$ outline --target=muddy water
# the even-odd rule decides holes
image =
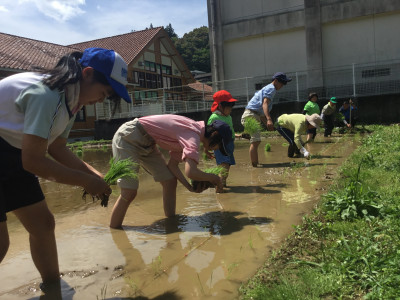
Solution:
[[[144,299],[159,297],[163,299],[232,299],[237,298],[239,285],[256,272],[271,252],[293,229],[293,225],[299,224],[303,215],[311,211],[319,197],[328,187],[337,169],[358,144],[348,136],[338,136],[328,139],[318,136],[316,142],[307,146],[314,157],[310,162],[302,158],[288,158],[284,138],[278,137],[265,139],[259,147],[260,166],[256,168],[250,167],[247,141],[236,141],[235,157],[237,164],[231,168],[225,194],[216,194],[214,188],[199,194],[189,193],[180,184],[177,191],[177,217],[169,219],[164,218],[161,195],[161,187],[146,173],[141,174],[138,196],[126,215],[124,230],[111,230],[108,225],[111,209],[118,195],[116,186],[110,200],[109,207],[105,208],[90,199],[82,200],[82,191],[78,188],[42,181],[48,204],[56,217],[56,232],[62,281],[62,299],[130,299],[140,296]],[[11,243],[9,251],[0,268],[0,299],[39,299],[41,293],[38,287],[40,277],[31,260],[27,234],[13,215],[8,214],[8,225]],[[106,172],[110,151],[84,151],[84,159],[102,171]],[[214,162],[202,162],[200,168],[212,167]],[[271,143],[271,152],[264,152],[264,144]]]

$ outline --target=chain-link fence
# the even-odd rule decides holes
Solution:
[[[110,104],[106,102],[96,105],[96,113],[97,119],[123,118],[137,117],[147,115],[205,111],[211,108],[213,90],[224,89],[230,92],[238,101],[235,106],[244,107],[257,90],[271,82],[273,73],[269,76],[247,77],[204,84],[198,84],[195,88],[187,86],[148,90],[135,91],[133,103],[129,104],[122,102],[113,117]],[[323,86],[314,89],[318,94],[320,99],[328,99],[333,96],[340,98],[359,98],[367,96],[394,94],[400,94],[400,60],[371,64],[356,64],[323,70],[322,77]],[[308,95],[311,90],[308,86],[308,75],[311,70],[286,74],[293,79],[285,87],[278,91],[274,99],[274,103],[297,101],[306,101]],[[149,98],[145,95],[154,95]]]

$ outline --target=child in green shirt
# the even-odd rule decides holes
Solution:
[[[208,120],[208,126],[215,120],[220,120],[224,122],[230,126],[232,133],[232,140],[229,144],[225,145],[228,156],[223,155],[220,150],[214,150],[214,153],[216,160],[217,165],[221,166],[227,171],[220,175],[223,182],[223,186],[226,187],[226,182],[229,172],[230,166],[235,164],[235,159],[233,154],[234,150],[234,143],[235,135],[231,114],[233,106],[235,105],[236,99],[234,99],[230,93],[224,90],[220,90],[213,95],[214,101],[211,108],[212,113]],[[216,190],[216,192],[224,192],[221,190]]]
[[[309,100],[304,107],[303,112],[304,115],[308,115],[310,116],[313,114],[320,114],[320,110],[319,106],[317,102],[318,101],[318,97],[317,93],[313,92],[309,94],[308,100]],[[307,142],[310,142],[314,141],[316,134],[316,128],[311,128],[313,129],[307,129]]]

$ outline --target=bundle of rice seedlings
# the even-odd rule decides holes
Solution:
[[[132,178],[137,179],[138,175],[133,169],[138,165],[129,158],[120,160],[116,160],[112,157],[109,162],[110,167],[109,170],[104,177],[104,181],[109,185],[115,185],[118,179],[123,178]],[[92,196],[93,200],[97,199],[101,199],[101,206],[106,207],[108,204],[109,196],[104,194],[100,197],[96,196]],[[84,190],[82,197],[86,199],[87,192]]]
[[[252,135],[257,132],[260,131],[262,131],[262,127],[260,123],[255,119],[252,117],[248,117],[245,119],[244,126],[244,133],[246,133],[250,135]]]
[[[268,152],[272,151],[271,150],[271,145],[268,143],[266,143],[265,147],[265,151]]]
[[[227,171],[224,167],[220,166],[216,166],[216,167],[209,168],[204,170],[205,173],[209,173],[220,176],[225,176],[227,175]],[[201,181],[191,180],[191,184],[194,190],[197,190],[198,187],[201,186],[205,189],[207,189],[214,186],[215,185],[208,181]]]

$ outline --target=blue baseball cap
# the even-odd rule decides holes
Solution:
[[[126,89],[127,81],[128,66],[121,56],[115,51],[101,48],[88,48],[84,50],[82,58],[80,59],[80,63],[82,67],[91,67],[97,71],[103,74],[115,92],[128,103],[131,103],[131,99]]]
[[[230,126],[226,123],[220,120],[216,120],[212,122],[211,126],[218,132],[222,139],[221,143],[219,145],[219,149],[224,156],[228,156],[228,153],[226,149],[226,145],[232,141],[232,132]]]
[[[291,81],[292,80],[291,78],[286,76],[286,74],[281,72],[278,72],[273,75],[273,79],[276,79],[280,82],[284,84],[286,84],[286,83]]]

